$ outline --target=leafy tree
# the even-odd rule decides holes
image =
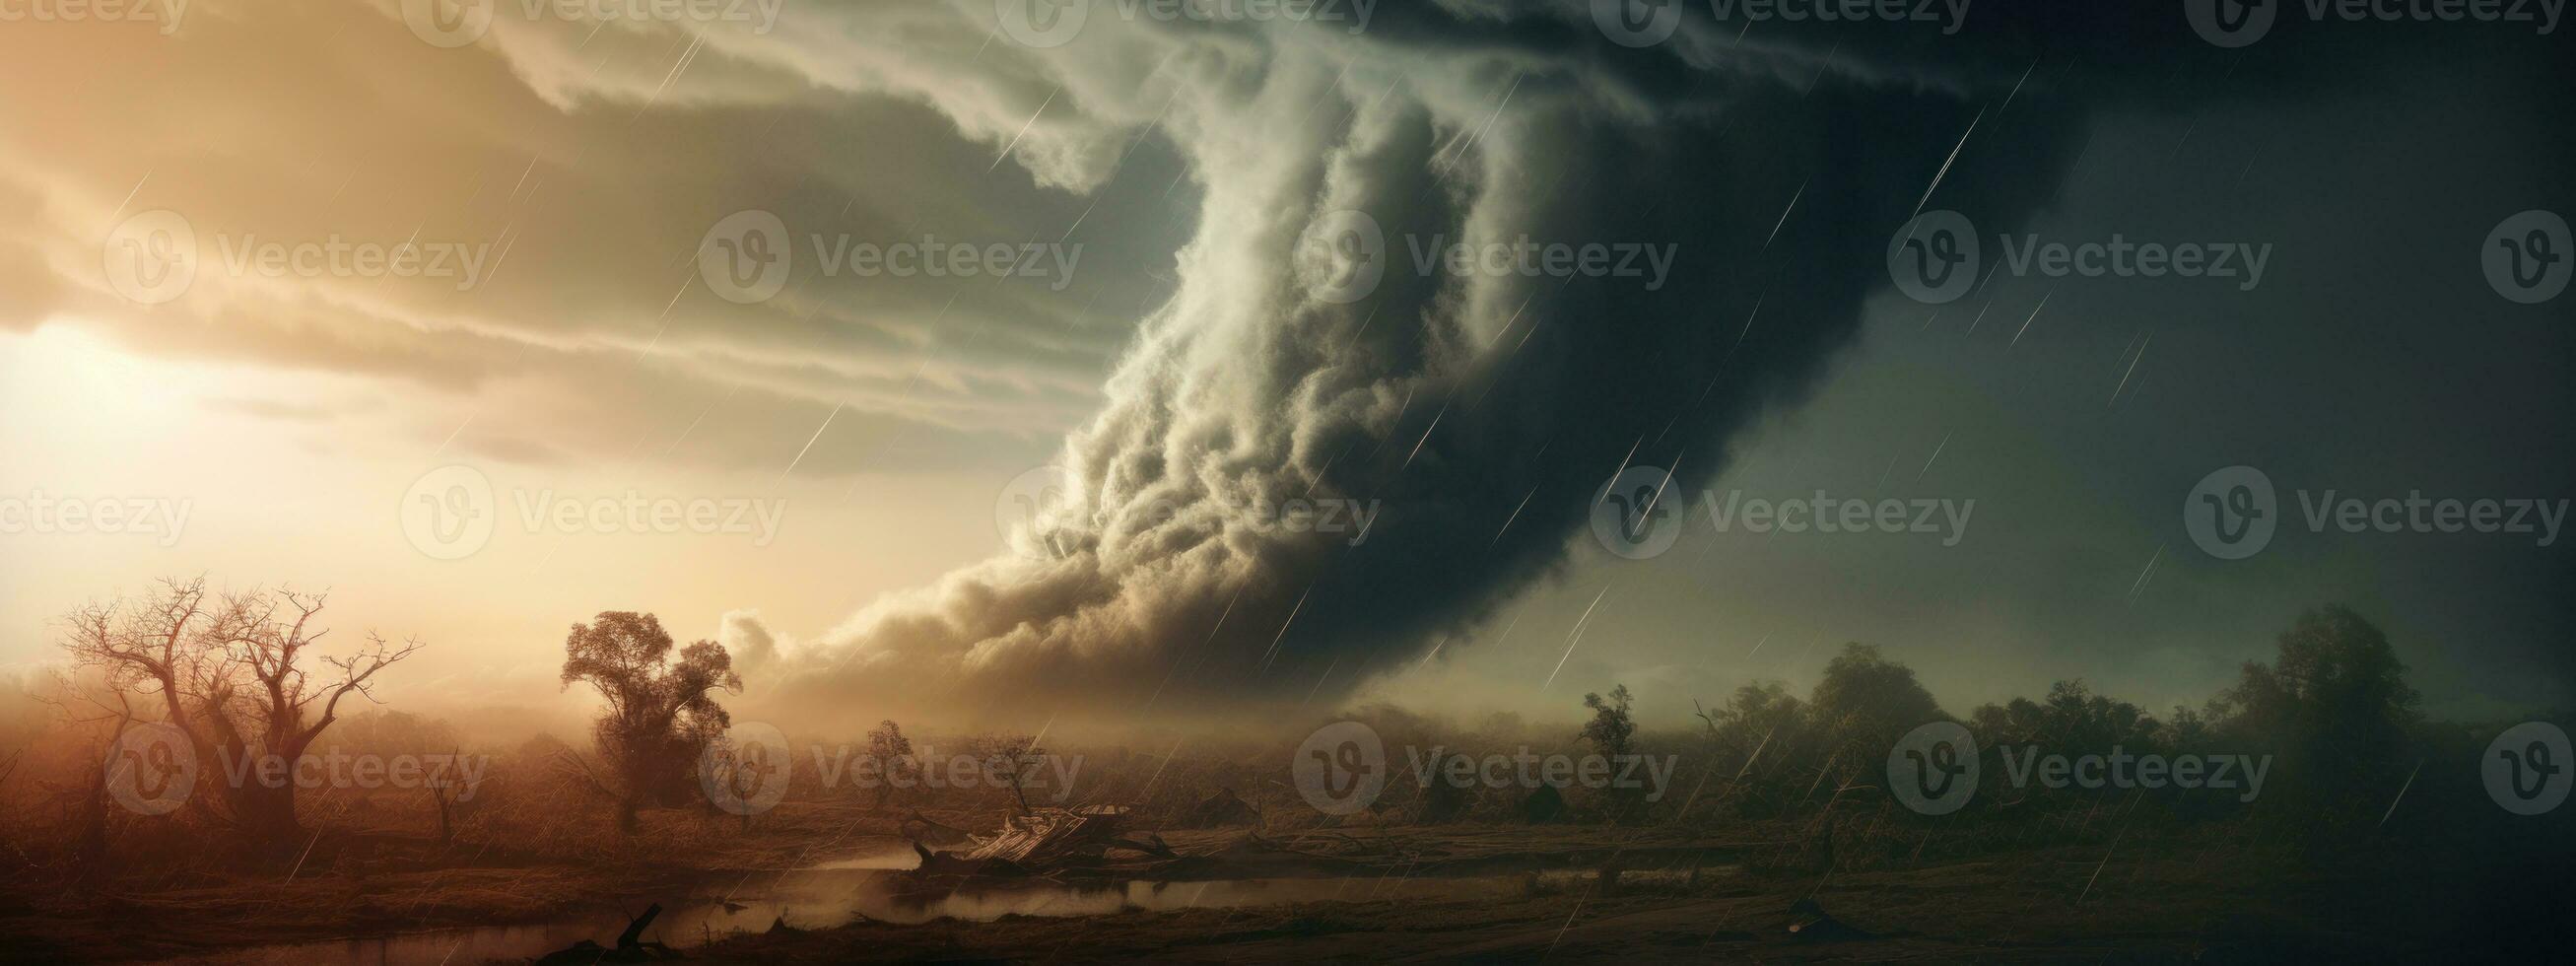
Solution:
[[[630,833],[637,828],[637,812],[644,804],[672,800],[688,787],[691,771],[707,743],[730,726],[730,715],[714,700],[716,690],[740,692],[742,680],[731,668],[731,656],[715,641],[699,640],[673,654],[674,642],[654,615],[631,612],[603,612],[590,624],[574,624],[568,636],[561,682],[566,689],[577,682],[590,684],[608,703],[594,727],[594,742],[609,771],[605,777],[582,767],[593,786],[616,801],[619,829]]]
[[[2409,732],[2419,722],[2418,693],[2404,682],[2405,669],[2382,631],[2352,610],[2335,604],[2305,612],[2279,639],[2274,663],[2246,662],[2238,684],[2213,701],[2218,729],[2234,741],[2281,754],[2284,773],[2299,775],[2298,786],[2330,799],[2358,800],[2348,792],[2382,783],[2409,762],[2404,755]]]
[[[2089,754],[2108,755],[2115,747],[2139,754],[2159,748],[2163,728],[2157,720],[2135,705],[2095,693],[2080,679],[2054,683],[2041,702],[2017,697],[2003,705],[1987,704],[1971,714],[1971,728],[1983,746],[2040,744],[2048,753],[2079,757]]]
[[[1925,723],[1947,718],[1908,666],[1884,658],[1875,646],[1850,642],[1827,666],[1809,701],[1809,716],[1823,743],[1828,780],[1845,785],[1881,768],[1888,748],[1903,734]]]
[[[1606,698],[1598,694],[1586,693],[1584,700],[1585,707],[1593,712],[1593,718],[1583,726],[1580,737],[1592,743],[1596,751],[1611,762],[1613,775],[1619,774],[1635,754],[1634,735],[1637,728],[1631,713],[1632,695],[1623,684],[1615,686]],[[1645,788],[1613,785],[1603,791],[1612,805],[1614,821],[1632,821],[1642,818]]]
[[[1790,693],[1780,681],[1746,683],[1717,711],[1697,711],[1712,746],[1707,775],[1700,779],[1723,801],[1731,801],[1740,816],[1767,817],[1779,814],[1794,796],[1804,792],[1818,758],[1814,751],[1816,743],[1804,703]],[[1795,787],[1790,786],[1794,762],[1808,769],[1796,776]]]
[[[1584,706],[1595,713],[1582,729],[1580,737],[1594,744],[1596,752],[1616,760],[1633,754],[1633,736],[1637,728],[1631,715],[1632,695],[1624,685],[1616,685],[1607,698],[1595,693],[1586,693]]]
[[[908,789],[911,784],[909,777],[917,771],[917,764],[912,757],[914,751],[911,739],[903,734],[897,722],[887,719],[868,733],[870,758],[876,765],[875,783],[871,798],[871,809],[881,809],[897,791],[898,778],[906,779],[902,784]]]

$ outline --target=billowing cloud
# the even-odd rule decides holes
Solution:
[[[2080,145],[2078,115],[2026,91],[2002,114],[2019,72],[1971,47],[1945,64],[1766,41],[1731,59],[1694,46],[1634,51],[1606,42],[1581,6],[1392,14],[1362,38],[1308,24],[1255,30],[1098,20],[1060,49],[993,49],[1043,72],[1032,86],[1073,95],[1055,108],[1129,119],[1145,104],[1203,188],[1196,230],[1180,254],[1180,288],[1152,314],[1107,385],[1107,405],[1066,444],[1059,490],[1015,537],[1018,551],[869,607],[800,656],[780,699],[809,711],[856,692],[878,706],[1073,713],[1306,701],[1417,658],[1433,638],[1483,619],[1498,600],[1554,568],[1606,482],[1624,466],[1670,467],[1687,487],[1726,466],[1726,437],[1766,407],[1793,403],[1856,325],[1861,298],[1883,281],[1887,235],[1932,198],[2007,225],[2047,198],[2054,173]],[[1350,284],[1316,248],[1356,224],[1376,238],[1374,283]],[[1504,255],[1458,272],[1442,260],[1451,245]],[[1548,244],[1597,262],[1547,264]],[[1320,506],[1325,516],[1283,520],[1282,508]],[[1995,127],[1961,145],[1982,112]]]
[[[1927,207],[1967,210],[1985,230],[2008,230],[2049,202],[2095,111],[2276,95],[2330,65],[2283,55],[2178,77],[2172,58],[2220,58],[2168,11],[2057,3],[1975,4],[1960,30],[1941,24],[1717,23],[1694,4],[1663,41],[1620,44],[1582,0],[1461,0],[1377,7],[1365,32],[1330,23],[1131,20],[1105,2],[1068,44],[1031,47],[996,23],[1011,2],[789,4],[774,25],[499,20],[476,42],[442,49],[407,34],[398,0],[307,15],[207,2],[180,33],[0,39],[8,59],[105,78],[51,99],[0,99],[0,132],[62,131],[111,115],[124,136],[79,140],[0,133],[0,195],[33,198],[0,227],[0,278],[33,277],[0,312],[89,318],[145,350],[363,374],[477,396],[511,418],[417,430],[505,460],[567,462],[638,455],[731,467],[797,460],[813,474],[1049,445],[1072,430],[1012,552],[868,606],[838,628],[784,652],[755,618],[729,615],[724,633],[781,706],[866,717],[921,707],[1074,712],[1325,700],[1406,661],[1560,565],[1612,475],[1629,466],[1669,468],[1685,490],[1726,468],[1733,434],[1767,410],[1795,405],[1857,325],[1861,300],[1884,282],[1888,235]],[[100,276],[100,240],[123,216],[166,207],[210,237],[433,239],[489,253],[470,291],[429,279],[288,279],[213,270],[180,300],[142,309]],[[693,265],[711,224],[746,209],[779,215],[797,246],[816,236],[1086,245],[1080,279],[849,278],[802,270],[766,302],[719,299]],[[1374,231],[1370,281],[1352,285],[1348,228]],[[181,99],[144,96],[174,74],[200,86]],[[690,434],[712,412],[726,432]]]

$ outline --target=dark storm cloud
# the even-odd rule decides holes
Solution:
[[[1596,29],[1588,1],[1385,3],[1364,35],[1306,26],[1096,21],[1065,47],[1031,50],[998,35],[992,2],[796,5],[769,35],[661,24],[499,24],[483,43],[450,52],[411,42],[384,0],[359,19],[214,19],[186,45],[113,51],[105,89],[10,107],[8,131],[69,127],[111,109],[142,145],[0,141],[0,176],[47,200],[0,239],[42,243],[41,263],[78,291],[29,288],[40,308],[74,302],[151,350],[388,375],[501,400],[517,424],[473,427],[459,445],[529,459],[652,458],[768,468],[810,444],[800,473],[957,462],[1055,437],[1073,412],[1097,411],[1062,448],[1068,498],[1015,539],[1022,550],[881,603],[775,661],[788,702],[826,711],[982,702],[1019,708],[1199,706],[1339,696],[1560,567],[1600,485],[1622,464],[1674,467],[1685,492],[1723,472],[1742,428],[1805,400],[1883,282],[1887,236],[1919,208],[1958,208],[1988,232],[2013,230],[2050,204],[2104,111],[2189,111],[2219,103],[2290,112],[2331,81],[2454,56],[2454,31],[2335,31],[2286,23],[2255,52],[2202,44],[2172,4],[1973,3],[1955,35],[1919,24],[1725,24],[1695,3],[1670,41],[1632,50]],[[183,205],[210,224],[398,238],[431,219],[433,235],[517,240],[496,284],[467,295],[401,285],[329,284],[188,308],[219,326],[159,328],[98,292],[94,224],[147,171],[139,206]],[[708,225],[742,208],[777,212],[800,245],[814,231],[892,242],[923,231],[984,241],[1081,240],[1093,270],[1075,286],[801,278],[769,302],[736,307],[692,284],[690,258]],[[1414,242],[1666,245],[1677,257],[1665,279],[1413,274]],[[1364,211],[1385,230],[1387,276],[1357,303],[1323,301],[1298,241],[1340,211]],[[1364,539],[1281,532],[1260,508],[1313,497],[1380,506]],[[177,71],[215,87],[207,102],[262,104],[258,117],[168,106],[118,87]],[[345,31],[341,60],[245,57],[242,51],[310,49]],[[769,641],[749,616],[727,634]],[[688,433],[712,412],[728,432]]]
[[[1759,413],[1799,404],[1824,361],[1852,337],[1863,296],[1881,285],[1888,234],[1922,206],[1969,211],[1983,231],[2012,231],[2049,203],[2103,111],[2185,112],[2225,103],[2292,111],[2314,91],[2365,72],[2453,58],[2453,32],[2283,30],[2259,57],[2202,43],[2175,9],[2071,4],[1982,4],[1955,38],[1910,26],[1718,25],[1694,11],[1667,45],[1636,51],[1610,43],[1588,23],[1589,5],[1460,3],[1385,8],[1367,38],[1261,33],[1267,59],[1233,69],[1193,106],[1264,118],[1273,153],[1258,165],[1192,145],[1206,129],[1175,125],[1209,197],[1178,297],[1159,312],[1111,385],[1109,408],[1068,446],[1071,496],[1022,540],[1049,559],[996,561],[866,611],[833,637],[792,694],[868,692],[896,703],[1135,709],[1140,701],[1220,707],[1330,695],[1418,657],[1431,639],[1483,620],[1497,603],[1558,566],[1597,489],[1622,463],[1676,467],[1684,491],[1725,470],[1729,439]],[[1411,276],[1401,238],[1512,239],[1671,243],[1683,254],[1671,283],[1651,291],[1629,279]],[[1369,298],[1348,306],[1318,303],[1280,273],[1231,275],[1191,259],[1284,258],[1299,232],[1339,208],[1367,211],[1386,231],[1390,272]],[[1259,528],[1261,508],[1318,496],[1384,506],[1364,543]],[[1091,37],[1036,60],[1076,72]]]
[[[1277,38],[1253,83],[1231,74],[1196,106],[1264,118],[1272,149],[1260,167],[1192,144],[1193,125],[1176,125],[1209,199],[1179,294],[1156,315],[1110,387],[1110,406],[1068,446],[1071,496],[1023,541],[1045,559],[999,559],[863,613],[822,648],[790,694],[869,692],[899,703],[956,701],[959,689],[1061,705],[1212,704],[1326,695],[1418,657],[1430,638],[1483,618],[1498,601],[1559,565],[1599,486],[1626,463],[1677,468],[1677,486],[1694,487],[1726,467],[1726,439],[1765,409],[1796,405],[1823,362],[1853,334],[1862,299],[1882,282],[1887,235],[1924,204],[1974,211],[1982,226],[2014,226],[2046,201],[2080,145],[2091,104],[2063,94],[2064,66],[2027,84],[2020,75],[2041,53],[2008,28],[1869,57],[1876,39],[1841,48],[1821,33],[1766,39],[1763,56],[1735,63],[1698,47],[1630,50],[1607,44],[1576,11],[1561,7],[1465,17],[1409,8],[1366,39],[1332,47],[1314,36]],[[1677,268],[1659,289],[1630,278],[1414,275],[1408,240],[1508,241],[1520,238],[1676,246]],[[1302,230],[1338,210],[1362,210],[1385,229],[1389,272],[1369,297],[1344,306],[1317,300],[1285,264]],[[1383,506],[1364,541],[1286,535],[1256,526],[1260,507],[1312,496]],[[1081,44],[1042,62],[1067,71]]]

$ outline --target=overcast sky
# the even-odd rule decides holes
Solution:
[[[1571,715],[1582,693],[1625,681],[1660,722],[1760,677],[1807,685],[1842,641],[1871,641],[1912,666],[1953,713],[2073,677],[2156,709],[2206,699],[2306,606],[2343,602],[2384,625],[2437,713],[2493,717],[2569,700],[2571,535],[2312,531],[2302,499],[2567,500],[2571,483],[2570,296],[2518,304],[2482,268],[2494,230],[2520,211],[2573,212],[2561,37],[2513,24],[2308,23],[2297,9],[2248,47],[2196,36],[2180,3],[2109,12],[1978,1],[1960,24],[1721,22],[1702,4],[1650,41],[1570,0],[1340,6],[1341,20],[1159,21],[1098,2],[1071,33],[1048,33],[1011,1],[746,5],[745,19],[559,18],[505,2],[459,22],[395,0],[314,8],[194,0],[171,22],[14,21],[0,38],[0,496],[32,522],[0,533],[0,663],[52,661],[55,614],[167,574],[332,590],[341,635],[373,627],[431,641],[385,694],[425,706],[554,705],[564,627],[604,609],[654,610],[677,632],[725,640],[776,714],[1047,716],[1391,702],[1452,714]],[[2185,525],[2203,477],[2246,464],[2270,482],[2278,531],[2242,560],[2213,556]],[[2054,274],[2016,251],[2112,241],[2241,249],[2231,278]],[[1823,498],[1924,501],[1933,532],[1751,533],[1730,507]],[[1894,284],[1917,213],[1958,211],[1981,249],[1966,293],[1934,305]],[[1592,523],[1604,484],[1633,466],[1675,471],[1658,499],[1679,537],[1641,560],[1615,555]],[[1579,256],[1456,273],[1415,260],[1434,245],[1531,243]],[[1373,280],[1353,289],[1332,255],[1356,212],[1377,235]],[[1296,499],[1369,528],[1298,532],[1265,510]],[[948,258],[941,274],[834,262],[857,249]],[[164,526],[65,521],[61,501],[132,508]],[[490,528],[459,544],[436,513],[457,492]],[[782,240],[781,274],[727,275],[732,256]],[[422,274],[371,267],[353,253],[409,244]],[[1576,268],[1587,244],[1640,271]]]

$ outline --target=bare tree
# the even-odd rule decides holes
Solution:
[[[447,767],[436,770],[422,786],[434,802],[438,823],[438,839],[441,846],[453,842],[455,813],[462,802],[471,799],[475,790],[474,784],[465,780],[459,767],[464,758],[460,748],[447,755]]]
[[[88,772],[86,780],[77,787],[45,782],[58,799],[68,800],[76,819],[73,858],[83,877],[106,870],[110,795],[120,769],[134,769],[143,763],[116,759],[120,740],[139,718],[128,691],[108,685],[99,677],[57,672],[50,693],[37,696],[38,701],[52,707],[62,723],[75,731],[100,728],[104,733],[89,758],[99,761],[102,766]],[[14,770],[19,756],[13,753],[8,771]]]
[[[328,631],[314,627],[314,618],[324,609],[325,595],[280,590],[270,594],[255,592],[228,597],[225,646],[228,658],[248,676],[235,699],[216,706],[229,734],[252,736],[264,759],[280,760],[291,770],[321,733],[337,720],[342,700],[353,692],[373,702],[372,680],[385,668],[410,656],[422,646],[416,638],[394,646],[372,631],[353,655],[312,654],[326,671],[316,678],[300,665],[310,649]],[[295,812],[294,782],[244,782],[236,811],[253,830],[288,834],[301,830]]]
[[[372,632],[352,655],[319,654],[314,645],[328,632],[316,625],[327,597],[284,589],[210,595],[202,577],[191,581],[164,580],[141,600],[87,605],[68,614],[66,648],[77,664],[103,669],[115,688],[158,698],[165,721],[184,733],[201,761],[233,766],[205,772],[241,774],[245,780],[218,783],[220,808],[205,796],[192,796],[199,808],[258,836],[289,837],[301,831],[293,776],[308,747],[337,719],[342,700],[353,692],[373,701],[372,682],[382,670],[414,654],[422,645],[416,638],[395,646]]]
[[[977,742],[979,755],[988,765],[989,773],[998,772],[1011,789],[1020,814],[1027,816],[1031,811],[1025,796],[1025,780],[1027,775],[1044,760],[1045,752],[1031,735],[1006,734],[984,738]]]

